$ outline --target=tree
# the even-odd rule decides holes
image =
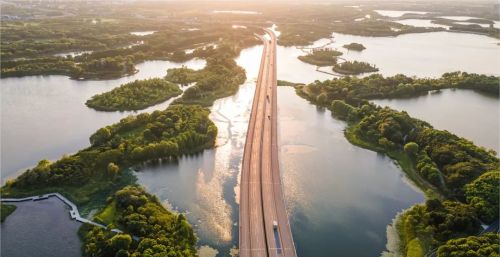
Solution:
[[[437,253],[437,257],[498,257],[500,252],[499,247],[500,235],[498,234],[489,233],[484,235],[478,236],[472,236],[465,238],[453,239],[446,242],[446,244],[439,247]]]
[[[129,257],[130,255],[128,251],[124,249],[119,250],[116,254],[115,257]]]
[[[112,237],[109,241],[109,243],[110,247],[114,249],[117,252],[123,249],[124,250],[128,250],[130,247],[132,240],[131,236],[127,234],[116,234],[116,235]]]
[[[417,143],[413,142],[410,142],[404,145],[404,150],[407,154],[413,158],[415,158],[416,157],[418,152],[419,152],[419,147]]]
[[[90,137],[90,142],[93,146],[102,144],[106,142],[111,136],[111,132],[108,127],[105,127],[100,129]]]
[[[109,176],[114,177],[118,174],[119,170],[119,166],[112,162],[111,161],[108,165],[107,169]]]
[[[331,107],[334,115],[343,120],[347,119],[349,115],[354,109],[355,108],[350,105],[347,104],[343,101],[339,100],[336,100],[332,101]]]
[[[482,220],[486,222],[490,222],[497,218],[499,213],[499,201],[498,194],[500,190],[500,184],[499,186],[500,176],[500,171],[491,171],[485,173],[471,183],[465,186],[465,194],[466,200],[469,204],[475,208],[479,216]]]

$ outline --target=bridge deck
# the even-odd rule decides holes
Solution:
[[[241,179],[240,208],[240,257],[278,256],[295,257],[296,253],[283,197],[278,158],[277,135],[277,89],[276,66],[276,39],[273,31],[266,30],[270,40],[263,37],[264,47],[249,124],[244,152]]]

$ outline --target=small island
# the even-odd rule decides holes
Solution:
[[[299,56],[298,59],[304,62],[315,65],[320,66],[328,66],[335,65],[337,62],[337,57],[343,54],[342,53],[342,52],[331,49],[313,49],[312,53],[310,53],[304,56]]]
[[[362,51],[366,49],[367,48],[363,45],[358,43],[353,43],[355,42],[348,44],[342,46],[345,48],[349,50],[360,51]]]
[[[154,79],[138,80],[124,84],[119,87],[107,92],[100,94],[94,96],[86,102],[87,106],[100,111],[123,111],[140,110],[165,101],[173,97],[181,94],[182,90],[175,84],[163,79],[155,78]]]
[[[365,62],[351,61],[347,61],[340,64],[335,64],[332,68],[333,71],[344,75],[356,75],[364,73],[372,72],[376,72],[380,70],[379,69],[375,67],[375,66]]]
[[[110,228],[120,228],[125,233],[115,233],[109,230],[85,224],[81,230],[84,242],[84,256],[152,256],[151,252],[156,256],[184,256],[188,257],[197,256],[195,247],[197,239],[191,226],[183,215],[172,212],[164,208],[158,198],[148,193],[142,188],[135,185],[127,186],[116,192],[109,198],[107,206],[96,215],[95,220],[104,223]]]

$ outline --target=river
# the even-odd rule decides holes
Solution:
[[[284,190],[297,249],[299,256],[376,256],[385,248],[387,226],[398,212],[423,200],[423,195],[409,184],[400,170],[390,159],[376,153],[353,146],[343,136],[344,123],[332,118],[329,112],[318,108],[295,95],[292,89],[284,87],[278,90],[280,160],[283,174]],[[226,257],[238,243],[237,233],[238,209],[238,180],[248,121],[262,47],[257,46],[243,50],[236,62],[246,69],[248,79],[236,95],[217,100],[211,110],[211,117],[219,128],[217,147],[199,154],[180,158],[178,162],[142,167],[137,173],[138,181],[166,205],[186,214],[195,227],[207,256],[212,256],[217,252]],[[74,81],[62,76],[43,76],[2,79],[0,90],[2,98],[2,179],[17,175],[19,170],[34,165],[40,158],[56,159],[64,154],[74,152],[89,145],[88,138],[96,129],[110,124],[131,113],[103,113],[87,108],[83,103],[92,95],[110,90],[122,83],[136,79],[164,76],[167,68],[182,65],[168,62],[150,61],[137,66],[140,72],[130,77],[105,81]],[[374,62],[384,75],[399,73],[422,76],[437,76],[446,71],[460,70],[498,74],[491,65],[498,64],[498,48],[494,44],[495,40],[477,35],[438,32],[434,33],[405,35],[391,38],[372,38],[334,34],[337,45],[353,42],[363,43],[368,49],[360,53],[346,52],[347,57]],[[278,79],[307,83],[332,78],[332,76],[314,71],[316,67],[299,61],[296,57],[304,53],[295,47],[280,47],[278,49]],[[458,43],[451,48],[458,56],[451,56],[449,41],[443,41],[442,37],[453,37]],[[192,68],[202,68],[205,61],[195,60],[184,64]],[[461,104],[464,98],[448,97],[449,104]],[[488,126],[485,120],[477,119],[476,127]],[[164,109],[167,102],[145,110]],[[448,52],[439,58],[433,58],[434,52]],[[313,43],[317,46],[330,42],[324,39]],[[396,56],[401,52],[397,48],[406,49],[405,56]],[[485,96],[477,94],[478,102]],[[450,108],[442,109],[443,113],[450,112]],[[79,246],[66,244],[70,248]],[[429,60],[436,62],[429,66]]]

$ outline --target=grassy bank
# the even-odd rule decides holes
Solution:
[[[15,211],[17,207],[15,205],[5,204],[1,204],[0,214],[1,216],[0,222],[4,222],[7,217]]]

